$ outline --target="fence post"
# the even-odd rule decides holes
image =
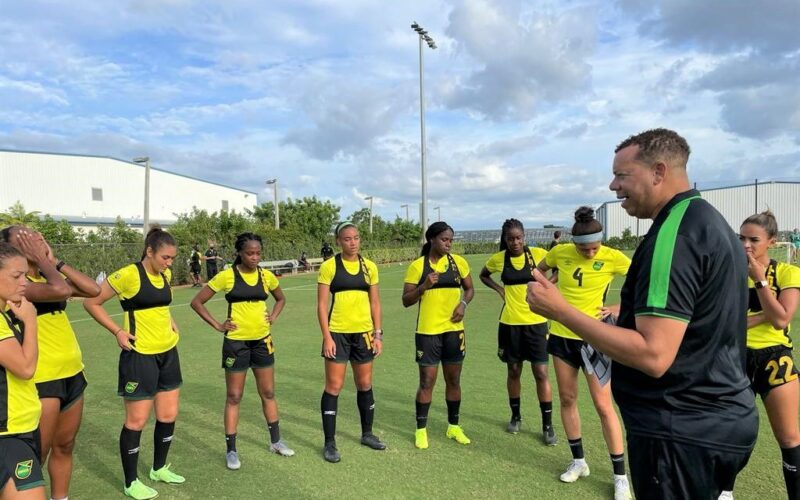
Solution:
[[[758,179],[756,178],[754,182],[754,188],[755,208],[754,213],[759,213],[758,204]]]

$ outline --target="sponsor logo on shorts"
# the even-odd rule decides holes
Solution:
[[[424,356],[424,352],[421,350],[417,350],[416,352],[416,356],[418,360],[423,358],[422,357]]]
[[[593,265],[593,269],[596,271],[600,271],[604,265],[604,262],[600,261],[595,261]]]
[[[498,356],[501,357],[504,355],[504,349],[500,348],[499,350],[498,348]]]
[[[28,461],[17,462],[15,470],[15,475],[18,479],[22,479],[22,480],[26,479],[31,475],[33,467],[33,460],[26,460]]]
[[[138,382],[127,382],[125,386],[125,392],[128,393],[132,393],[138,388],[139,384]]]
[[[230,368],[233,367],[233,366],[235,362],[235,358],[231,357],[227,357],[225,360],[225,363],[226,367]]]

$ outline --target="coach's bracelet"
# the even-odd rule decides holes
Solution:
[[[383,339],[383,333],[382,329],[378,329],[373,332],[373,336],[374,340],[382,341]]]
[[[114,332],[113,335],[116,337],[118,334],[119,333],[125,329],[122,328],[120,328]]]
[[[466,301],[462,299],[460,302],[465,306],[465,309],[468,305],[468,303]]]

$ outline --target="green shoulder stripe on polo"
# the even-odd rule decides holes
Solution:
[[[694,196],[681,201],[674,206],[659,230],[656,240],[650,271],[650,281],[648,293],[647,306],[660,309],[665,309],[667,302],[672,261],[678,230],[684,215],[691,201],[701,196]]]

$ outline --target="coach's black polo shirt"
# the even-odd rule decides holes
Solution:
[[[635,330],[635,316],[659,316],[686,322],[688,326],[673,364],[661,378],[657,379],[617,362],[613,365],[612,390],[621,412],[628,434],[671,440],[706,447],[740,452],[750,450],[755,442],[758,420],[753,393],[745,373],[746,313],[748,305],[747,260],[740,241],[720,214],[693,189],[677,195],[660,211],[648,233],[636,251],[621,293],[621,307],[618,325]]]

